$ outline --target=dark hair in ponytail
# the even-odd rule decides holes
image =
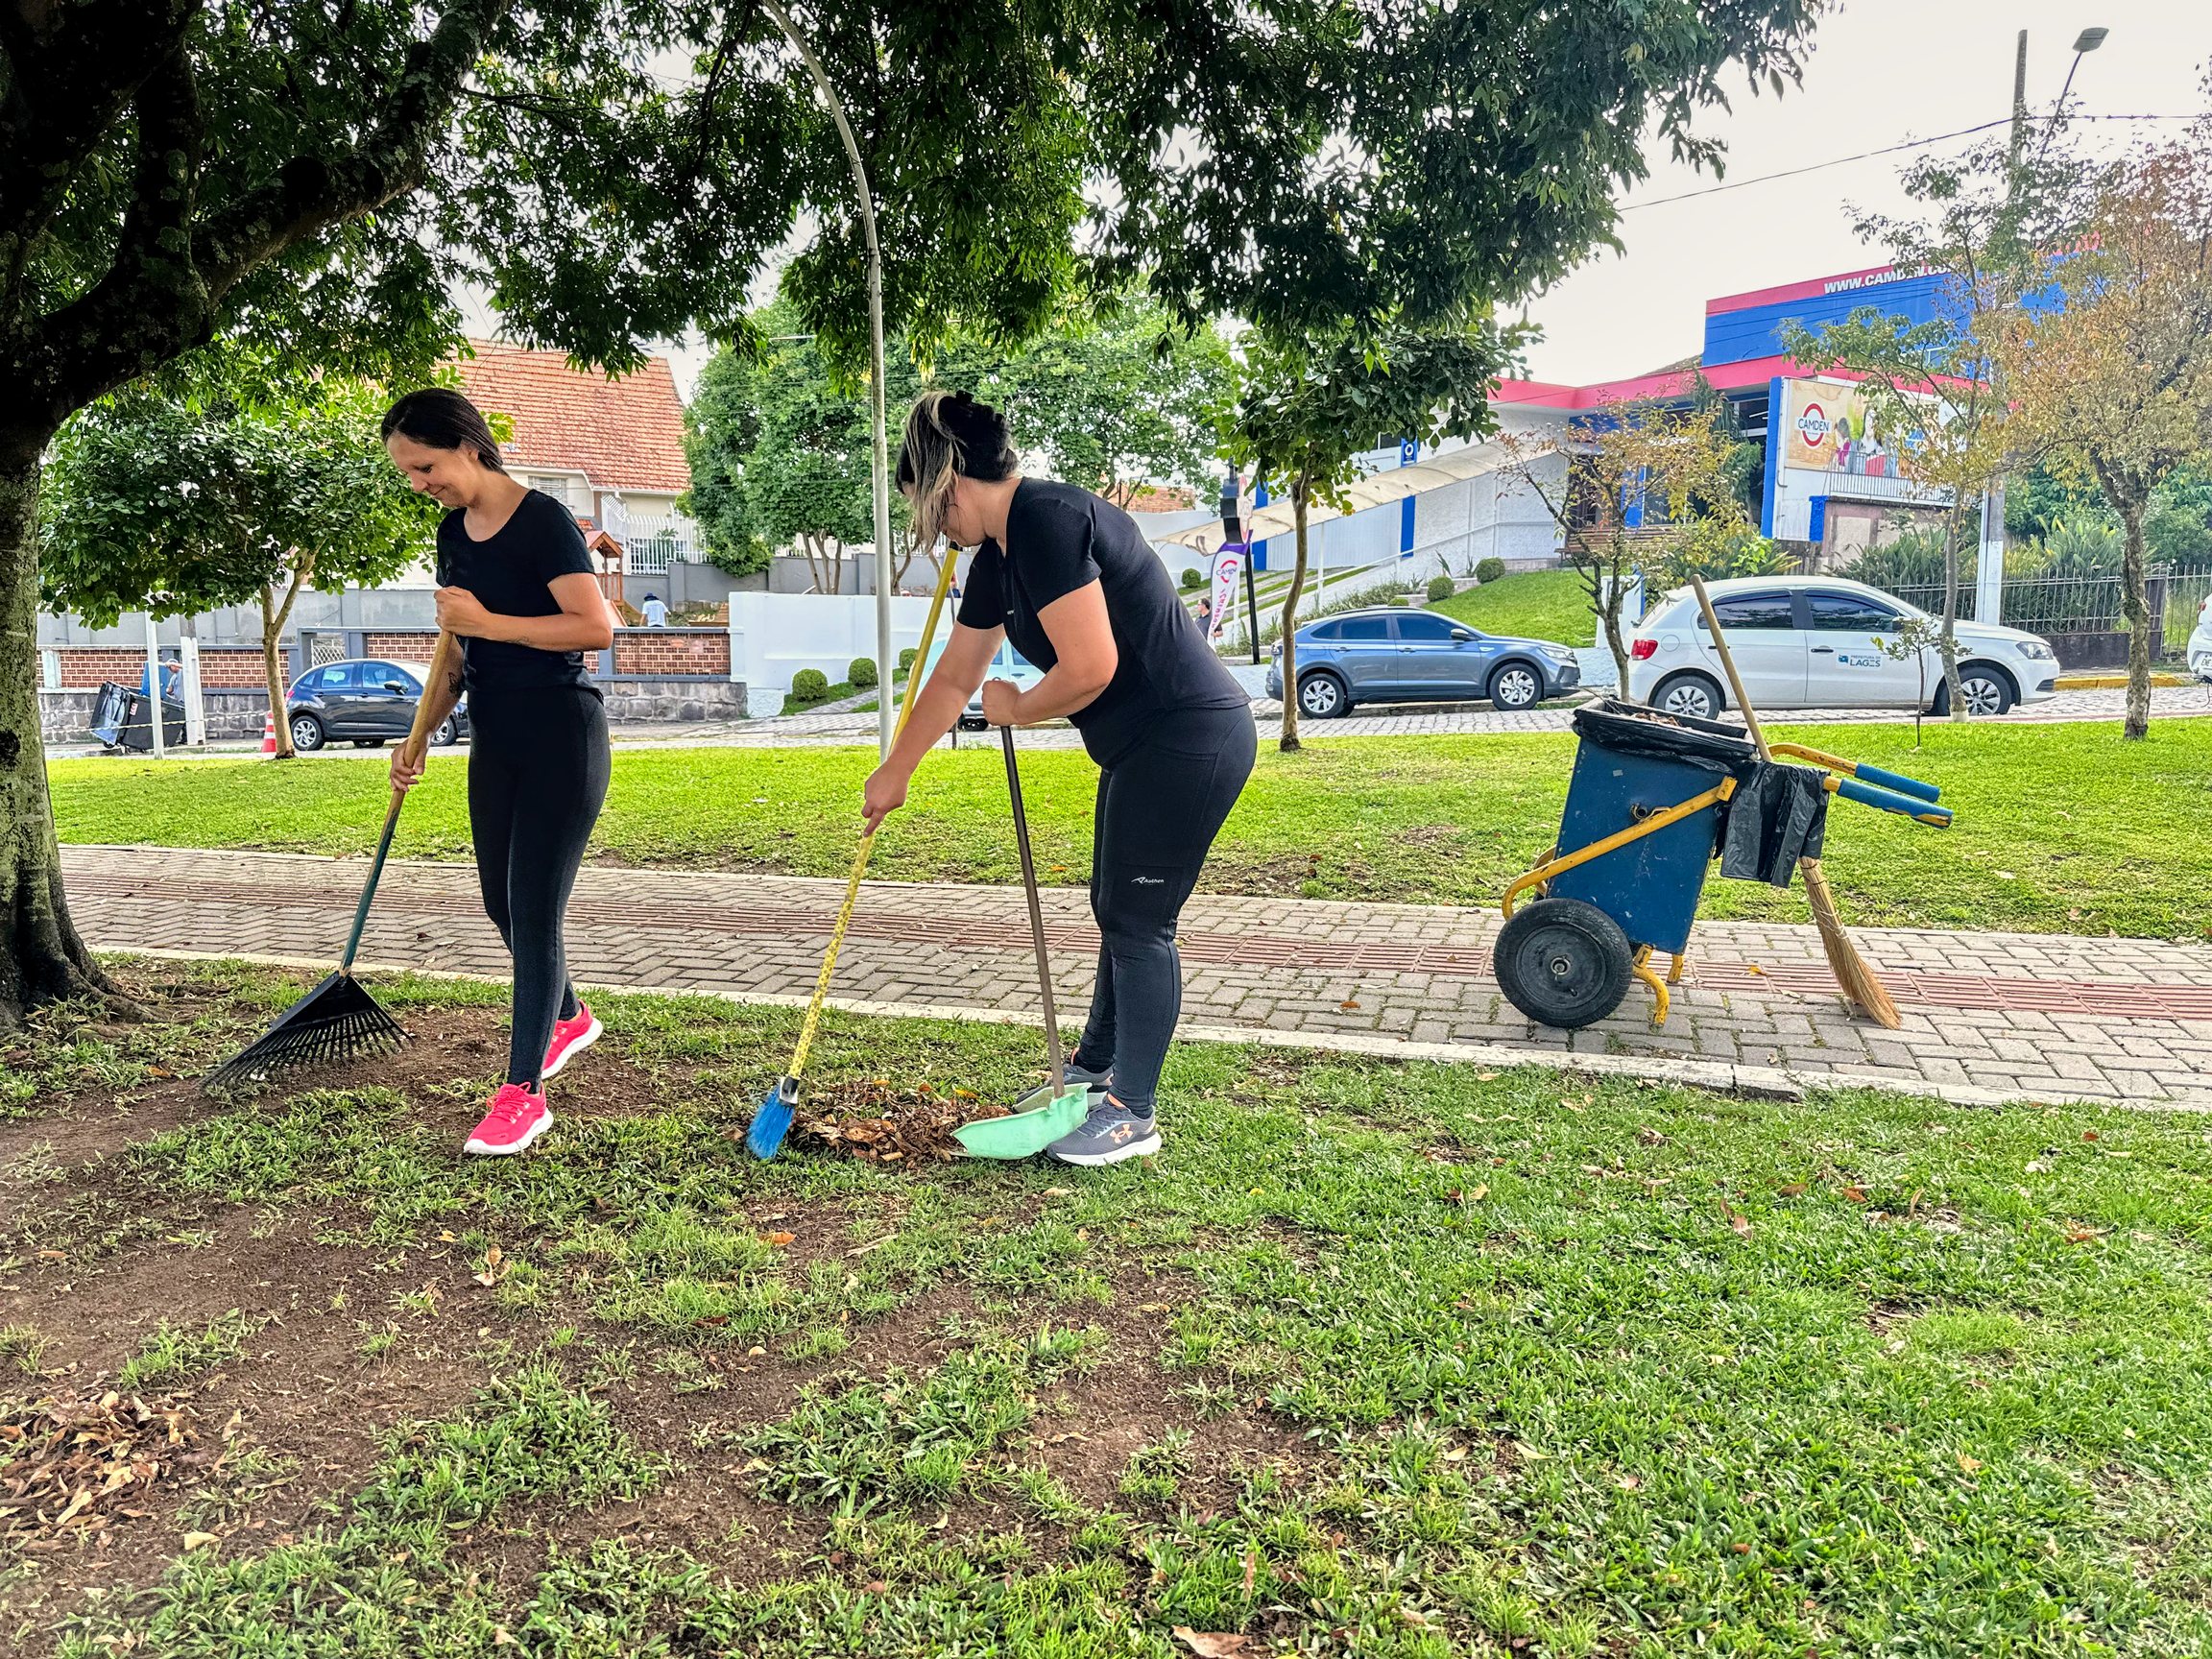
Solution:
[[[382,418],[380,437],[388,441],[396,432],[428,447],[448,450],[471,450],[489,469],[505,472],[497,442],[484,415],[462,394],[449,388],[434,387],[407,393],[391,405]]]
[[[1019,462],[1003,414],[967,393],[939,390],[925,393],[914,404],[905,423],[896,473],[897,488],[915,491],[914,543],[923,548],[933,546],[942,530],[944,510],[957,476],[997,483],[1015,475]]]

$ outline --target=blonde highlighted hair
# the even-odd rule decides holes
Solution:
[[[913,544],[919,549],[931,549],[944,529],[945,516],[956,479],[963,476],[993,483],[1014,476],[1019,462],[1003,415],[967,393],[934,389],[916,399],[905,422],[896,474],[897,488],[911,493],[914,513]]]

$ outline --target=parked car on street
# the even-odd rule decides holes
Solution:
[[[2187,643],[2186,659],[2189,671],[2200,680],[2212,683],[2212,593],[2200,602],[2198,620]]]
[[[1008,641],[1002,640],[986,672],[984,684],[996,679],[1009,681],[1025,692],[1044,678],[1044,671],[1031,663]],[[969,700],[957,722],[959,730],[981,731],[988,727],[982,711],[981,689]],[[933,643],[927,658],[919,670],[921,678],[913,683],[918,688],[934,669],[950,642],[950,633]]]
[[[349,741],[357,747],[375,747],[409,735],[428,673],[428,664],[362,659],[325,662],[295,680],[287,698],[287,719],[296,750],[309,753],[336,741]],[[467,696],[431,734],[431,743],[440,746],[453,745],[468,735]]]
[[[1812,708],[1914,708],[1925,697],[1933,713],[1948,713],[1949,698],[1936,647],[1897,658],[1884,649],[1920,611],[1866,584],[1837,577],[1732,578],[1708,584],[1708,591],[1748,696],[1760,710]],[[1683,588],[1655,604],[1629,639],[1628,697],[1681,715],[1710,719],[1729,704],[1725,676],[1693,591]],[[1986,717],[2055,695],[2058,664],[2049,643],[2025,630],[1960,620],[1956,626],[1960,689],[1970,714]]]
[[[1340,717],[1360,704],[1489,700],[1500,710],[1523,710],[1579,685],[1579,663],[1574,648],[1551,641],[1486,635],[1444,613],[1410,608],[1376,607],[1329,615],[1300,628],[1295,636],[1299,707],[1302,714],[1318,719]],[[1282,648],[1276,644],[1265,685],[1270,698],[1283,696]]]

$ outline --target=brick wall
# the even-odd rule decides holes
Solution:
[[[731,669],[729,634],[724,629],[644,628],[617,630],[614,637],[614,673],[619,676],[650,678],[672,675],[727,677]]]
[[[136,686],[143,679],[146,653],[141,649],[111,647],[63,647],[58,649],[61,688],[93,688],[108,681]],[[203,687],[259,687],[265,684],[264,659],[259,647],[203,647],[200,654]]]
[[[437,637],[437,630],[405,630],[407,631],[369,632],[364,635],[364,656],[405,661],[427,662],[433,653]]]

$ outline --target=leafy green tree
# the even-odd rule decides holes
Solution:
[[[1004,409],[1021,448],[1041,452],[1054,478],[1095,492],[1124,508],[1147,483],[1179,483],[1203,491],[1216,457],[1218,422],[1233,394],[1235,367],[1226,344],[1211,323],[1181,332],[1160,308],[1137,298],[1099,321],[1075,323],[1049,330],[1025,347],[1007,351],[968,340],[955,341],[938,355],[931,379],[966,389]]]
[[[0,7],[0,1026],[44,999],[109,989],[67,921],[37,734],[35,655],[37,462],[71,413],[227,334],[315,369],[395,383],[419,378],[455,340],[450,285],[469,277],[490,291],[511,333],[609,369],[634,368],[647,340],[688,330],[738,339],[750,284],[802,225],[816,230],[787,270],[787,293],[835,354],[862,361],[864,271],[850,168],[777,25],[752,6],[640,0],[427,0],[408,6],[292,0],[69,0]],[[1091,265],[1108,289],[1137,275],[1186,323],[1231,310],[1285,340],[1460,317],[1469,305],[1531,293],[1612,233],[1615,190],[1642,175],[1646,136],[1698,163],[1719,156],[1691,128],[1733,63],[1780,89],[1824,0],[1657,0],[1630,9],[1413,0],[1378,29],[1364,8],[1285,0],[1228,10],[1192,0],[1077,0],[1046,9],[1004,0],[813,1],[798,16],[852,118],[884,238],[887,325],[932,349],[959,322],[1010,341],[1036,332]]]
[[[1487,400],[1503,370],[1516,364],[1526,332],[1518,327],[1500,328],[1485,321],[1455,331],[1390,327],[1361,343],[1345,335],[1319,350],[1279,346],[1262,348],[1248,358],[1241,391],[1225,433],[1231,457],[1264,478],[1285,480],[1295,524],[1295,561],[1282,614],[1281,641],[1284,709],[1280,750],[1299,750],[1296,614],[1309,566],[1309,512],[1314,499],[1341,508],[1346,488],[1360,476],[1356,461],[1382,431],[1422,443],[1482,436],[1496,429]]]
[[[1928,157],[1905,168],[1901,180],[1917,217],[1868,216],[1858,227],[1862,237],[1885,248],[1896,268],[1942,275],[1935,314],[1924,322],[1862,306],[1841,323],[1815,331],[1793,324],[1783,329],[1783,348],[1799,360],[1855,373],[1881,430],[1905,436],[1895,449],[1899,474],[1944,505],[1945,554],[1940,643],[1951,719],[1963,723],[1968,711],[1959,685],[1956,624],[1961,573],[1979,538],[1982,502],[2008,475],[2034,465],[2038,452],[2032,433],[2011,420],[2017,405],[1992,370],[1990,348],[2049,276],[2043,251],[2060,245],[2080,230],[2081,166],[2068,151],[2027,161],[2008,143],[1979,145],[1961,157]]]
[[[169,617],[251,601],[261,609],[265,673],[281,757],[292,756],[279,642],[300,593],[310,583],[326,590],[383,583],[430,551],[438,517],[435,503],[414,492],[389,461],[377,437],[382,396],[361,383],[326,380],[255,402],[232,386],[212,398],[134,392],[107,397],[75,416],[58,438],[46,472],[41,551],[44,600],[106,627],[132,609]]]

